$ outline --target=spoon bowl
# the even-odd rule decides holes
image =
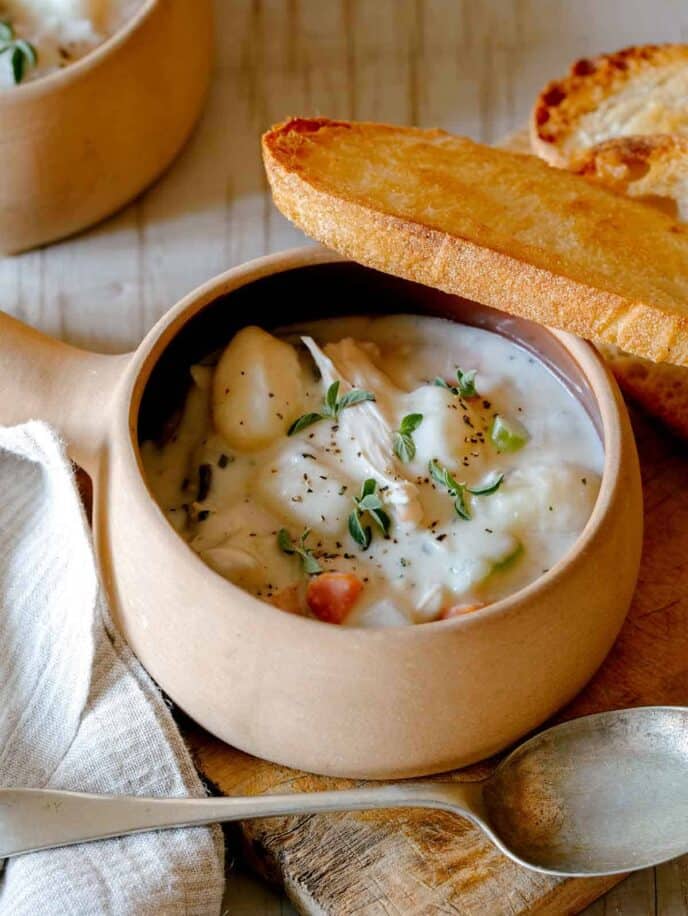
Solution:
[[[526,742],[505,759],[482,788],[483,816],[501,847],[526,865],[557,874],[589,876],[621,873],[658,864],[688,851],[688,794],[685,787],[688,770],[688,709],[681,707],[647,707],[604,713],[573,720],[545,731]]]
[[[149,830],[266,817],[408,807],[431,808],[448,811],[471,820],[512,860],[533,870],[557,876],[586,877],[613,875],[655,865],[688,851],[688,804],[684,780],[688,765],[688,707],[648,707],[603,713],[573,720],[536,735],[510,754],[487,780],[475,782],[412,781],[337,791],[208,799],[175,799],[105,796],[37,789],[0,789],[0,859],[27,852]]]

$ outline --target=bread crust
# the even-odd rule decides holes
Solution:
[[[570,167],[574,158],[581,150],[607,138],[621,134],[688,133],[688,109],[685,103],[685,93],[671,92],[670,79],[688,69],[688,45],[678,44],[629,46],[616,52],[578,60],[573,63],[568,74],[547,84],[537,98],[531,116],[530,128],[532,149],[551,164],[561,167]],[[645,105],[638,106],[645,112],[645,129],[638,130],[637,105],[627,111],[627,127],[618,110],[614,111],[614,102],[633,89],[648,96]],[[591,140],[589,127],[584,126],[591,116],[595,117],[595,131],[604,135]],[[669,110],[672,93],[678,110]],[[647,108],[651,96],[658,110]]]
[[[596,181],[613,190],[643,201],[684,222],[688,221],[688,138],[668,135],[647,135],[615,138],[588,149],[575,158],[571,166],[572,171]]]
[[[665,363],[656,363],[625,353],[618,348],[598,343],[598,348],[606,360],[624,393],[648,412],[659,419],[676,434],[688,440],[688,369]]]
[[[269,130],[263,137],[264,162],[275,202],[284,215],[316,240],[363,264],[587,337],[611,343],[644,357],[688,365],[688,230],[666,217],[563,171],[552,170],[537,159],[488,147],[440,131],[328,120],[293,118]],[[647,270],[638,277],[638,265],[644,263]]]
[[[617,192],[631,195],[685,221],[688,217],[688,138],[663,135],[617,137],[586,151],[577,158],[572,167],[579,174],[603,183]],[[664,363],[655,363],[624,352],[615,347],[601,344],[598,346],[625,394],[683,438],[688,440],[688,369]]]
[[[571,163],[571,170],[587,176],[605,178],[611,174],[610,169],[617,164],[627,169],[623,179],[631,181],[641,176],[632,174],[634,165],[647,166],[641,170],[645,172],[654,165],[664,165],[670,160],[682,161],[688,152],[688,138],[663,134],[653,135],[632,135],[613,138],[581,151]]]

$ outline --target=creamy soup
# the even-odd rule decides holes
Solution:
[[[44,76],[62,68],[87,54],[121,28],[143,4],[146,0],[0,0],[0,86],[8,87]]]
[[[164,443],[143,443],[143,460],[149,485],[171,524],[210,567],[242,588],[285,611],[358,627],[400,626],[473,613],[540,577],[570,549],[588,520],[598,492],[603,461],[602,444],[585,409],[554,374],[531,353],[497,334],[433,317],[389,316],[323,320],[271,333],[248,327],[237,334],[214,365],[198,365],[191,368],[192,384],[178,423]]]

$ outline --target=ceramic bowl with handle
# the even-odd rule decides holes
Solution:
[[[539,724],[581,690],[608,653],[626,614],[637,577],[642,534],[641,491],[637,455],[626,411],[613,380],[591,346],[580,340],[443,293],[384,275],[311,248],[259,259],[225,273],[187,296],[156,324],[133,355],[105,356],[87,353],[52,340],[0,313],[0,422],[9,423],[40,416],[62,431],[75,459],[89,471],[94,481],[94,533],[102,574],[116,622],[147,670],[184,711],[215,735],[256,756],[319,773],[367,778],[387,778],[432,773],[467,764],[496,752]],[[490,329],[526,345],[558,373],[586,407],[604,442],[605,458],[601,489],[592,515],[573,549],[536,582],[472,615],[404,628],[373,630],[336,626],[282,612],[234,586],[207,567],[166,521],[143,478],[139,444],[182,397],[190,365],[224,343],[247,322],[269,327],[309,318],[352,313],[432,313]]]
[[[145,0],[140,9],[111,37],[82,58],[60,70],[0,92],[0,120],[3,132],[3,166],[0,176],[0,253],[13,253],[69,235],[109,215],[139,193],[167,167],[189,135],[202,107],[209,81],[212,52],[212,0]]]

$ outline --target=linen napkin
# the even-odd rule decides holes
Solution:
[[[163,698],[112,625],[98,577],[89,531],[63,444],[49,426],[36,421],[14,428],[0,428],[0,785],[58,788],[111,794],[204,796],[204,790]],[[7,861],[0,879],[0,914],[34,916],[38,913],[118,916],[158,914],[219,914],[221,905],[224,855],[220,828],[199,827],[149,833],[21,856]]]

